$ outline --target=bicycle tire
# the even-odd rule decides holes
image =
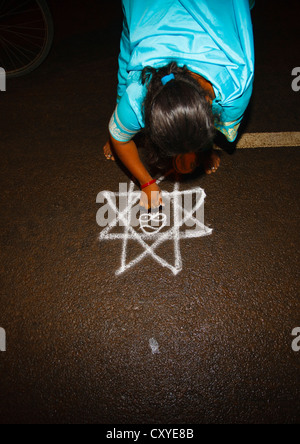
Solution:
[[[28,0],[25,4],[34,4],[36,8],[36,12],[38,11],[40,15],[39,20],[40,18],[43,28],[40,29],[44,32],[43,40],[38,53],[30,60],[22,65],[14,67],[14,69],[10,68],[6,69],[6,66],[1,65],[1,60],[0,65],[5,69],[7,78],[11,78],[18,77],[26,75],[30,73],[39,67],[45,60],[49,54],[52,46],[54,35],[54,28],[52,16],[46,0]],[[21,35],[20,30],[22,28],[19,24],[19,35]],[[16,48],[20,53],[20,46]],[[0,29],[0,41],[1,39],[1,27]],[[31,36],[27,36],[27,40],[29,40]],[[16,25],[12,25],[11,28],[16,27]],[[22,35],[25,35],[23,30]],[[21,10],[20,15],[23,14]],[[35,46],[38,46],[35,42]],[[16,17],[17,13],[14,14]],[[6,25],[6,29],[8,28]],[[26,39],[22,37],[24,40]]]

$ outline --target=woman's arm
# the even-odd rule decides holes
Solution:
[[[120,142],[116,140],[110,135],[110,142],[112,146],[112,150],[118,157],[123,164],[133,176],[137,179],[141,186],[149,182],[153,179],[152,177],[145,167],[140,158],[137,147],[134,141],[132,140],[128,142]],[[147,209],[160,207],[163,203],[160,189],[155,183],[143,190],[141,198],[141,205]]]

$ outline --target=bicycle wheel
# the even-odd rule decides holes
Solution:
[[[7,77],[16,77],[30,73],[42,63],[48,55],[53,41],[53,23],[50,11],[45,0],[0,0],[0,66],[5,69]]]

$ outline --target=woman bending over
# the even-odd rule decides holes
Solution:
[[[222,132],[231,143],[236,140],[239,127],[252,94],[254,75],[254,52],[253,33],[250,9],[255,4],[253,0],[122,0],[124,19],[119,62],[117,106],[109,124],[110,138],[104,148],[105,158],[114,160],[116,156],[139,182],[142,189],[141,205],[145,207],[159,207],[162,203],[161,191],[142,162],[133,138],[141,129],[145,132],[149,157],[156,160],[173,158],[176,168],[190,172],[201,159],[208,174],[216,172],[221,161],[212,148],[216,130]]]

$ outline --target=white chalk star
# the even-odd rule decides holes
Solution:
[[[140,228],[142,233],[138,232],[132,225],[131,220],[133,207],[138,205],[140,197],[140,191],[134,191],[135,184],[131,182],[127,195],[120,193],[103,192],[102,194],[107,201],[109,206],[116,216],[100,234],[100,240],[121,240],[123,244],[121,260],[121,266],[115,275],[119,275],[127,271],[148,256],[152,257],[159,265],[168,269],[175,275],[182,271],[183,266],[180,248],[180,240],[203,237],[211,234],[212,230],[205,226],[201,219],[194,216],[204,208],[205,192],[200,188],[184,191],[179,191],[179,184],[175,183],[173,192],[169,193],[163,191],[163,199],[166,207],[173,208],[174,218],[172,227],[165,231],[161,230],[165,227],[165,220],[162,216],[163,225],[154,230],[147,232],[145,228],[145,218],[140,217]],[[162,244],[167,241],[173,241],[175,261],[174,265],[170,263],[158,254],[157,251]],[[128,241],[133,239],[142,247],[144,251],[134,259],[128,262],[127,259]],[[192,197],[195,193],[197,197],[195,205],[188,210],[182,204],[186,196]],[[122,197],[127,197],[128,201],[127,207],[121,211],[117,208],[116,199]],[[120,223],[124,226],[124,233],[114,233],[110,232]],[[196,229],[181,231],[181,228],[188,223]],[[165,178],[162,178],[156,182],[159,183]],[[150,245],[146,241],[154,242]]]

